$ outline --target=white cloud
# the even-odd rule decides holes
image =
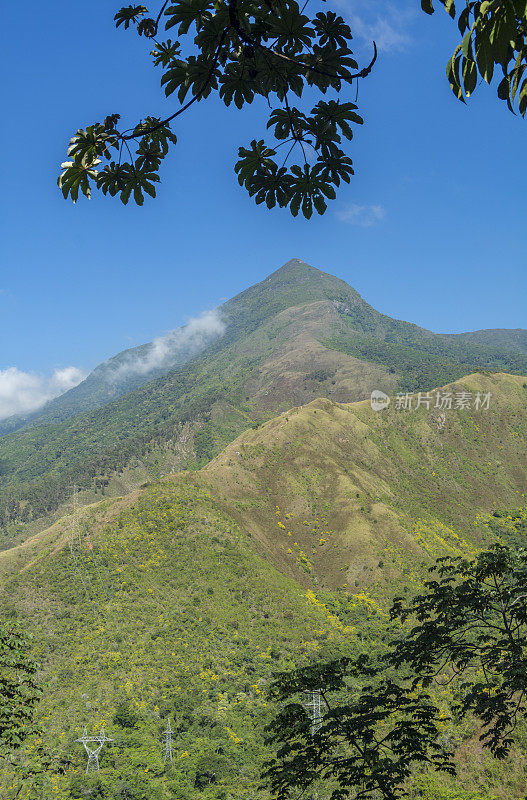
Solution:
[[[186,325],[157,338],[140,354],[130,353],[124,361],[117,368],[108,374],[108,378],[120,380],[130,374],[146,374],[156,369],[169,366],[183,352],[187,358],[196,355],[215,339],[224,333],[225,325],[221,319],[218,309],[203,312],[200,316],[190,319]]]
[[[364,205],[350,204],[341,210],[336,212],[336,215],[339,220],[346,223],[363,227],[371,227],[377,224],[385,218],[386,212],[384,208],[380,205]]]
[[[410,4],[402,2],[395,4],[386,0],[337,0],[344,17],[351,27],[353,35],[367,44],[375,41],[380,52],[405,51],[412,42],[410,30],[413,21],[418,15],[414,2]]]
[[[0,370],[0,420],[11,416],[30,413],[37,410],[50,400],[62,394],[80,383],[85,378],[85,372],[75,367],[72,366],[57,370],[49,377],[22,371],[15,367],[10,367],[4,370]]]

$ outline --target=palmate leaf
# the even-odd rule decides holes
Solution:
[[[291,166],[292,175],[290,209],[293,216],[297,216],[300,210],[307,219],[311,218],[314,209],[322,215],[328,207],[325,198],[334,199],[336,195],[335,191],[330,182],[321,175],[318,169],[312,168],[306,163],[303,167],[296,165]]]
[[[120,193],[121,202],[126,205],[132,195],[137,205],[144,205],[144,193],[154,198],[156,195],[154,183],[159,181],[159,175],[148,166],[141,166],[139,159],[133,164],[129,163],[117,164],[113,161],[103,169],[96,177],[97,185],[105,195],[109,193],[112,197]]]
[[[336,15],[334,12],[330,11],[326,13],[321,12],[317,13],[313,23],[314,28],[319,38],[319,45],[324,46],[328,45],[335,48],[339,47],[347,47],[349,42],[352,38],[351,29],[344,21],[342,17]]]
[[[169,150],[169,143],[174,145],[177,144],[177,136],[170,128],[170,123],[162,122],[159,118],[151,117],[146,117],[134,130],[134,135],[141,136],[139,148],[153,145],[159,149],[162,157],[166,156]]]
[[[137,205],[143,205],[144,201],[144,192],[155,199],[156,193],[154,183],[160,180],[158,174],[146,168],[142,169],[136,160],[136,164],[126,164],[122,165],[124,186],[121,191],[121,200],[126,206],[132,194]]]
[[[226,69],[223,75],[219,80],[220,86],[219,95],[227,107],[234,101],[237,108],[241,109],[245,103],[252,103],[254,98],[254,79],[249,75],[249,71],[239,64],[231,64]]]
[[[266,173],[258,173],[254,175],[249,193],[250,196],[254,196],[257,204],[265,202],[269,210],[277,205],[284,208],[290,201],[291,197],[291,187],[292,181],[286,167],[279,167],[274,163]]]
[[[219,72],[217,68],[212,69],[209,58],[191,56],[186,60],[178,59],[172,62],[170,67],[161,79],[161,83],[165,88],[166,97],[177,91],[178,100],[182,103],[190,90],[194,96],[205,98],[217,87]]]
[[[79,161],[72,161],[64,162],[60,165],[63,170],[58,179],[57,183],[62,192],[64,198],[70,197],[75,204],[78,200],[79,190],[89,199],[91,194],[90,180],[96,180],[99,173],[95,168],[101,163],[101,159],[94,159],[89,166],[85,166]]]
[[[298,137],[308,130],[308,121],[305,115],[294,106],[289,109],[276,109],[271,112],[267,126],[268,129],[274,127],[274,134],[276,139],[280,140],[289,138],[293,136]]]
[[[97,157],[109,157],[110,153],[109,147],[118,147],[115,131],[106,129],[102,124],[96,124],[83,129],[79,129],[70,141],[67,154],[73,158],[85,167],[89,167]]]
[[[168,7],[164,13],[168,18],[165,24],[165,29],[169,29],[174,26],[178,25],[178,35],[182,36],[187,33],[192,25],[195,24],[197,28],[201,27],[205,19],[210,18],[211,12],[214,7],[212,0],[178,0],[180,1]]]
[[[144,35],[146,38],[150,38],[154,36],[157,30],[157,26],[155,20],[151,18],[147,18],[140,21],[137,25],[137,31],[140,36]]]
[[[123,7],[115,14],[114,18],[117,28],[124,23],[125,30],[129,28],[130,24],[135,24],[140,17],[147,13],[148,9],[142,5],[130,5],[127,7]]]
[[[328,102],[321,101],[312,109],[312,113],[315,125],[319,135],[323,132],[333,138],[338,130],[350,141],[354,135],[350,123],[362,125],[363,121],[362,117],[356,113],[358,106],[351,102],[341,103],[337,101],[332,100]]]
[[[276,155],[276,151],[267,147],[262,139],[259,141],[253,140],[249,149],[240,146],[238,153],[240,159],[235,165],[235,171],[238,176],[239,185],[245,185],[248,190],[252,187],[252,182],[256,175],[271,173],[272,169],[277,166],[272,157]]]
[[[127,174],[122,166],[114,162],[111,162],[107,165],[98,174],[96,179],[98,188],[102,190],[103,194],[109,194],[113,197],[124,188],[126,181]]]
[[[153,57],[155,67],[158,66],[166,67],[180,55],[181,47],[179,42],[173,42],[169,39],[164,43],[158,44],[151,53]]]
[[[345,183],[350,183],[351,177],[354,173],[353,162],[341,149],[334,153],[323,153],[318,159],[315,168],[319,173],[322,179],[331,183],[338,187],[342,179]]]
[[[169,149],[178,140],[167,124],[196,102],[216,91],[226,107],[232,104],[241,109],[259,95],[273,108],[277,100],[284,106],[273,111],[267,125],[281,144],[289,139],[294,147],[284,150],[285,160],[280,168],[274,159],[275,151],[255,139],[249,149],[241,148],[235,168],[238,179],[257,203],[290,207],[291,213],[311,216],[314,210],[324,213],[327,199],[335,196],[334,187],[352,175],[351,161],[341,157],[341,137],[352,138],[352,124],[362,123],[353,104],[321,103],[310,114],[289,105],[291,95],[301,98],[306,87],[313,87],[320,95],[368,75],[372,65],[360,73],[349,46],[352,32],[341,16],[332,11],[316,13],[312,18],[296,0],[169,0],[150,15],[145,5],[129,5],[116,12],[116,26],[135,27],[140,37],[153,38],[160,24],[178,31],[180,41],[155,42],[151,55],[155,65],[162,68],[161,84],[167,97],[178,100],[180,107],[170,112],[163,125],[160,118],[148,117],[134,127],[118,131],[119,115],[107,117],[104,124],[78,131],[70,146],[71,165],[68,161],[60,180],[61,190],[77,197],[79,190],[88,196],[92,179],[104,195],[119,195],[125,204],[132,197],[141,204],[145,193],[154,197],[159,168]],[[324,159],[316,168],[304,166],[308,146]],[[299,157],[302,163],[286,168],[293,149],[292,161]],[[109,159],[113,146],[119,148],[119,158]],[[106,159],[100,170],[94,169],[95,160]]]
[[[283,50],[289,55],[299,52],[305,47],[310,47],[315,34],[315,29],[311,26],[309,18],[300,12],[300,8],[296,2],[291,2],[283,7],[282,15],[272,14],[269,19],[269,35],[271,39],[276,40],[276,47]]]

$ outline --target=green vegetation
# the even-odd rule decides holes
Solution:
[[[283,575],[259,555],[238,526],[220,510],[217,499],[188,480],[148,487],[133,506],[121,510],[110,500],[84,515],[79,542],[43,548],[40,556],[21,571],[15,560],[2,588],[2,605],[32,636],[33,656],[42,663],[44,693],[37,712],[41,734],[29,738],[0,772],[0,797],[10,800],[15,794],[23,800],[52,797],[144,798],[195,798],[197,790],[205,798],[269,797],[268,789],[261,785],[260,772],[274,752],[263,731],[277,714],[277,699],[268,694],[274,673],[299,669],[308,674],[318,663],[344,658],[363,665],[353,678],[353,687],[368,685],[367,663],[383,664],[391,632],[385,606],[366,594],[321,589],[316,594]],[[472,765],[474,723],[453,725],[447,717],[455,696],[443,690],[431,702],[442,710],[441,737],[469,748],[456,762],[464,771],[461,785],[453,779],[440,783],[443,800],[488,800],[498,790],[500,798],[517,798],[527,787],[518,761],[523,732],[518,733],[512,755],[502,764]],[[100,775],[85,775],[86,756],[77,740],[86,724],[90,734],[103,728],[114,741],[102,751]],[[174,731],[174,767],[164,765],[162,749],[163,732],[170,717]],[[417,767],[411,781],[412,798],[427,787],[432,799],[433,776]],[[506,516],[508,530],[521,531],[527,512]]]
[[[489,84],[493,81],[494,70],[500,68],[502,75],[497,91],[499,98],[506,101],[511,112],[516,102],[520,114],[524,117],[527,110],[527,80],[524,75],[527,65],[527,8],[523,0],[513,0],[509,3],[469,1],[463,4],[462,11],[458,13],[453,0],[438,0],[453,19],[457,19],[458,27],[463,40],[456,48],[447,66],[447,75],[452,91],[463,103],[477,88],[479,76]],[[426,13],[432,14],[434,10],[433,0],[421,0],[421,6]]]
[[[243,4],[230,0],[204,0],[197,6],[176,0],[171,4],[159,2],[150,13],[143,4],[121,8],[115,16],[116,26],[136,28],[138,34],[151,41],[148,47],[155,66],[162,69],[161,84],[167,97],[173,94],[180,106],[164,119],[147,116],[130,129],[119,130],[119,113],[78,131],[70,140],[67,156],[73,160],[64,162],[58,184],[64,196],[76,202],[80,192],[89,198],[92,186],[127,204],[131,197],[142,206],[145,193],[155,198],[161,163],[178,140],[169,123],[195,103],[217,93],[223,104],[241,109],[257,97],[266,100],[270,111],[266,129],[273,129],[274,148],[254,139],[248,148],[240,147],[235,168],[239,181],[258,204],[265,202],[268,208],[288,206],[294,217],[301,211],[309,219],[315,210],[322,215],[342,182],[349,183],[353,172],[352,162],[340,145],[353,137],[352,125],[363,124],[355,103],[341,101],[341,93],[370,73],[377,56],[375,43],[373,61],[360,71],[350,48],[352,32],[341,16],[330,10],[307,16],[295,1],[287,0],[271,5],[245,0]],[[312,103],[319,100],[310,110],[292,106],[292,95],[301,98],[306,89]],[[306,146],[316,153],[316,163],[310,167],[305,156]],[[163,29],[177,34],[178,40],[161,40]],[[278,147],[286,145],[285,155],[277,154]],[[286,166],[292,153],[297,162]],[[321,100],[329,91],[333,99]]]
[[[104,372],[94,371],[93,380],[51,403],[38,418],[0,439],[0,516],[4,546],[24,536],[24,525],[54,512],[70,498],[73,484],[84,488],[86,500],[97,500],[101,491],[108,494],[125,492],[149,479],[185,468],[199,468],[244,430],[288,408],[310,401],[315,393],[347,400],[362,399],[374,388],[429,389],[476,369],[527,371],[527,356],[521,353],[521,332],[495,332],[500,348],[490,346],[491,332],[484,332],[482,344],[477,335],[446,336],[433,334],[409,323],[393,320],[372,309],[353,289],[340,280],[294,259],[273,275],[224,304],[220,312],[226,324],[225,334],[186,364],[101,407],[95,407],[106,398]],[[295,364],[289,376],[284,376],[283,352],[290,352]]]
[[[520,374],[527,374],[527,356],[525,352],[504,349],[488,344],[481,344],[469,334],[448,335],[432,334],[409,323],[388,318],[364,304],[346,310],[343,316],[350,330],[330,337],[323,341],[325,345],[361,359],[381,364],[388,370],[398,375],[398,391],[414,391],[442,386],[476,370],[504,371]]]
[[[15,764],[2,770],[2,798],[18,791],[23,800],[43,794],[55,797],[124,797],[124,785],[129,797],[194,797],[198,787],[206,798],[246,797],[248,792],[257,792],[262,761],[269,755],[261,734],[273,710],[265,694],[271,671],[309,662],[316,653],[359,652],[362,646],[357,637],[348,643],[322,607],[310,601],[301,587],[278,573],[268,562],[256,555],[245,537],[205,492],[186,482],[177,489],[159,484],[145,490],[136,504],[102,526],[95,516],[84,519],[80,545],[59,549],[4,583],[2,600],[22,625],[33,632],[33,651],[43,665],[46,690],[38,711],[43,734],[19,750]],[[101,776],[84,776],[86,759],[81,745],[75,743],[85,724],[92,733],[102,727],[115,742],[101,754]],[[174,730],[174,768],[164,768],[162,752],[162,733],[170,716]],[[37,746],[48,766],[42,773],[27,774]]]
[[[286,800],[294,792],[320,791],[333,800],[382,797],[386,800],[409,797],[408,788],[420,765],[455,775],[455,730],[472,713],[484,728],[478,739],[498,760],[506,758],[513,744],[513,735],[522,721],[527,728],[527,661],[524,650],[527,637],[527,554],[525,537],[521,547],[498,542],[472,559],[440,557],[431,568],[432,577],[424,582],[423,592],[409,601],[396,597],[389,616],[399,624],[382,654],[371,651],[354,660],[343,658],[277,675],[271,685],[271,696],[286,703],[268,728],[270,742],[279,747],[276,755],[268,764],[267,775],[275,795]],[[299,700],[306,691],[316,692],[321,700],[320,719],[315,723]]]
[[[17,748],[35,731],[34,716],[34,708],[40,696],[40,689],[37,678],[38,666],[30,654],[30,643],[27,636],[19,626],[10,622],[4,622],[0,627],[0,755],[5,756],[6,751]]]

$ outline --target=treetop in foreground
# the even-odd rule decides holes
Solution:
[[[147,116],[130,129],[119,129],[120,114],[111,114],[103,121],[78,130],[71,140],[58,187],[75,202],[81,192],[89,198],[92,186],[111,196],[119,195],[125,205],[131,197],[142,206],[145,193],[155,198],[161,163],[177,140],[170,124],[192,105],[216,94],[227,107],[233,103],[239,110],[259,96],[268,102],[269,112],[267,127],[273,137],[272,144],[257,138],[239,149],[235,169],[239,182],[258,203],[289,208],[294,217],[300,212],[308,218],[327,209],[327,199],[334,199],[341,182],[350,183],[354,164],[341,145],[353,138],[353,126],[363,124],[356,103],[342,97],[342,91],[369,74],[377,57],[376,47],[370,64],[360,70],[350,48],[352,32],[341,16],[331,10],[318,12],[311,16],[293,0],[167,0],[152,13],[144,5],[129,5],[115,14],[116,27],[133,28],[154,45],[151,54],[155,66],[161,70],[161,84],[166,96],[176,100],[177,108],[166,117]],[[306,108],[294,104],[306,94],[310,95]],[[162,39],[162,31],[175,32],[177,39]]]
[[[502,78],[498,86],[498,97],[506,101],[511,112],[516,104],[521,115],[525,116],[527,109],[527,23],[527,0],[468,0],[460,4],[460,12],[452,0],[435,0],[442,4],[451,17],[457,21],[462,40],[455,50],[447,65],[447,76],[454,94],[463,102],[476,90],[479,76],[490,85],[496,68],[501,69]],[[429,14],[434,13],[434,0],[421,0],[422,9]]]

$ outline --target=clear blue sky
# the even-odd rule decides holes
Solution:
[[[119,199],[83,199],[75,206],[63,200],[56,186],[57,167],[65,157],[66,142],[76,128],[118,111],[130,123],[147,114],[162,114],[174,107],[163,98],[144,40],[113,26],[112,18],[119,1],[95,0],[87,4],[55,0],[51,5],[28,0],[21,29],[20,8],[10,2],[3,10],[4,43],[4,120],[1,130],[3,162],[0,298],[0,367],[47,373],[69,365],[89,368],[124,348],[147,341],[261,279],[293,256],[347,280],[377,309],[437,331],[454,332],[489,327],[526,327],[526,122],[511,115],[492,89],[482,86],[466,108],[454,99],[445,80],[444,64],[457,40],[455,27],[442,10],[429,18],[419,10],[419,0],[339,0],[340,9],[357,27],[357,52],[364,64],[371,54],[365,40],[375,30],[381,54],[373,76],[361,85],[359,103],[366,122],[350,147],[357,175],[324,217],[307,222],[255,204],[238,185],[232,170],[238,146],[264,134],[265,109],[258,105],[243,113],[205,101],[178,123],[179,145],[166,163],[157,199],[140,208],[121,206]]]

